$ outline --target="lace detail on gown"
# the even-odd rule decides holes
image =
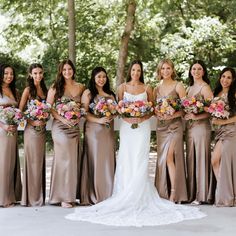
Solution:
[[[67,215],[66,218],[71,220],[88,221],[94,223],[117,226],[148,226],[161,225],[179,222],[185,220],[195,219],[205,217],[204,213],[200,212],[198,208],[185,206],[181,205],[177,205],[169,201],[160,198],[154,185],[149,179],[148,174],[148,164],[150,144],[150,121],[148,120],[141,123],[137,129],[132,129],[129,124],[122,119],[120,131],[120,144],[116,169],[114,187],[112,197],[102,202],[92,206],[86,207],[80,207],[76,208],[74,213]],[[147,96],[146,92],[137,95],[133,95],[126,92],[124,94],[124,98],[131,101],[142,100],[147,100]]]

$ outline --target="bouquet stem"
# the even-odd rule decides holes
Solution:
[[[6,135],[10,137],[15,136],[16,132],[12,131],[8,131],[7,133],[8,134]]]
[[[110,129],[111,128],[110,123],[105,123],[106,128]]]
[[[138,128],[138,123],[135,123],[131,125],[131,128],[134,129]]]

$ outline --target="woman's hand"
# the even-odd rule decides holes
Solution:
[[[103,117],[98,119],[98,123],[101,124],[105,124],[110,123],[113,119],[113,117],[111,116],[107,117]]]
[[[43,126],[47,123],[45,121],[35,120],[35,121],[28,119],[27,122],[28,123],[33,126]]]
[[[11,125],[3,124],[2,127],[6,132],[12,132],[13,133],[17,131],[17,126],[15,125]]]
[[[187,113],[186,115],[185,113],[184,119],[187,120],[198,120],[197,115],[196,115],[193,113]]]
[[[165,115],[158,113],[156,113],[156,116],[158,120],[170,120],[176,118],[172,115]]]
[[[76,126],[79,122],[79,120],[69,120],[65,118],[64,119],[61,115],[59,119],[64,125],[65,125],[69,127],[70,128]]]

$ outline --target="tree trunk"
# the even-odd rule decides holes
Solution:
[[[74,64],[75,66],[76,60],[76,55],[75,42],[76,38],[75,33],[75,7],[74,0],[68,0],[68,27],[69,51],[69,58]]]
[[[131,33],[134,28],[135,15],[136,5],[136,1],[134,0],[130,0],[128,1],[127,12],[127,16],[125,28],[121,38],[121,42],[120,46],[119,55],[117,66],[116,81],[116,86],[118,86],[122,83],[124,82],[125,65],[127,60],[128,52],[128,45]]]

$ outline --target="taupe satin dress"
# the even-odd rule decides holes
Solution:
[[[185,168],[184,156],[183,141],[183,127],[181,118],[176,118],[171,120],[165,121],[161,121],[157,120],[157,127],[156,131],[157,139],[157,160],[155,180],[155,185],[157,189],[159,194],[161,198],[169,199],[170,195],[171,188],[168,170],[167,165],[167,155],[169,148],[172,143],[174,144],[174,160],[176,169],[175,182],[175,201],[179,202],[182,201],[187,201],[188,197],[187,196],[186,175]],[[169,94],[172,98],[178,98],[178,95],[175,90],[176,86]],[[157,88],[157,98],[163,97],[159,93],[159,88]]]
[[[212,202],[215,201],[215,206],[236,206],[236,123],[233,123],[221,126],[215,130],[215,142],[222,142],[221,157],[219,172],[219,179],[217,183],[212,172],[211,175],[211,182],[210,184],[208,200]]]
[[[0,127],[0,206],[6,206],[10,204],[15,203],[20,200],[21,196],[21,184],[20,169],[20,165],[18,153],[17,140],[17,133],[13,136],[7,136],[7,132]],[[0,94],[0,105],[17,105],[16,101],[4,95],[3,94],[3,98]]]
[[[80,204],[85,205],[95,204],[102,201],[106,199],[112,195],[115,167],[115,136],[113,122],[109,123],[112,125],[109,129],[106,125],[88,121],[87,120],[85,124],[84,135],[84,145],[83,160],[81,173]]]
[[[54,145],[54,156],[52,165],[51,180],[50,192],[49,199],[49,204],[55,204],[63,202],[68,202],[72,203],[76,201],[77,190],[78,174],[78,167],[80,148],[80,131],[78,126],[70,128],[58,120],[54,118],[52,126],[52,137]],[[80,102],[80,95],[74,97],[63,95],[77,101],[75,102]]]
[[[211,151],[210,145],[211,141],[211,128],[209,118],[195,121],[186,121],[186,153],[187,175],[188,201],[191,202],[195,200],[202,202],[207,202],[207,198],[209,186],[209,183]],[[194,96],[201,97],[201,90]]]
[[[36,131],[34,127],[29,124],[27,124],[24,131],[24,151],[25,157],[24,161],[23,182],[21,205],[28,206],[40,206],[44,205],[45,201],[45,158],[46,130],[45,128],[40,131]]]

